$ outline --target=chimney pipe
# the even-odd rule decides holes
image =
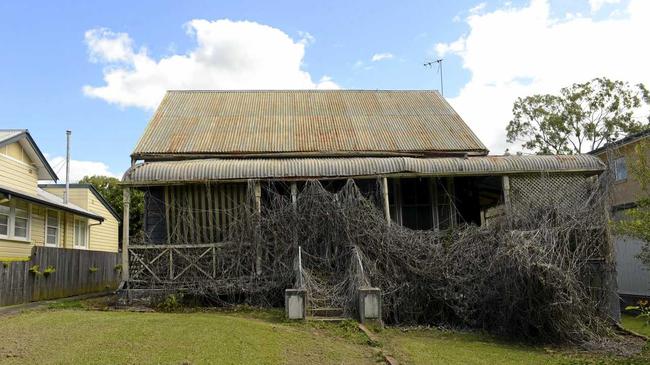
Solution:
[[[65,188],[63,202],[64,204],[68,204],[69,194],[69,186],[70,164],[70,144],[71,132],[70,130],[66,130],[66,167]]]

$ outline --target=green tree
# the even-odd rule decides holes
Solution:
[[[625,211],[623,219],[614,223],[615,228],[618,233],[639,239],[644,242],[642,249],[638,257],[645,265],[650,267],[650,142],[645,141],[636,145],[634,155],[630,162],[629,167],[632,176],[640,185],[642,193],[637,202],[636,207]]]
[[[596,78],[586,83],[577,83],[561,89],[560,95],[536,95],[516,99],[513,108],[513,117],[506,129],[509,144],[520,140],[525,149],[545,154],[569,154],[589,152],[621,137],[647,128],[649,122],[646,108],[650,102],[650,95],[647,88],[642,84],[632,85],[622,81],[613,81],[606,78]],[[644,114],[643,120],[638,114]]]
[[[123,215],[123,192],[118,179],[113,177],[105,176],[86,176],[78,182],[93,185],[99,192],[113,207],[121,218]],[[143,227],[144,195],[142,191],[132,189],[131,198],[129,227],[130,235],[133,236],[141,231]]]

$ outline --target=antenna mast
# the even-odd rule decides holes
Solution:
[[[64,204],[68,204],[69,200],[69,186],[70,164],[70,142],[71,132],[70,130],[66,130],[66,166],[65,187],[63,200]]]
[[[440,74],[440,87],[441,95],[444,96],[443,74],[443,70],[442,63],[444,59],[440,58],[433,61],[425,62],[424,65],[426,67],[433,67],[434,64],[438,64],[438,70]]]

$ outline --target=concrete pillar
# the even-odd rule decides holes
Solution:
[[[288,319],[298,320],[302,320],[306,318],[306,289],[285,289],[285,312]]]
[[[126,186],[123,190],[123,229],[122,236],[123,234],[122,251],[122,281],[128,281],[129,277],[129,260],[128,256],[129,244],[129,231],[130,209],[130,188]]]
[[[382,306],[381,291],[379,288],[365,287],[367,288],[359,288],[359,319],[361,323],[365,323],[367,319],[368,320],[381,320],[382,316],[381,311]]]

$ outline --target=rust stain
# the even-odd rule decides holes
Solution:
[[[138,157],[159,154],[184,154],[191,153],[218,154],[332,152],[401,152],[469,151],[486,154],[486,148],[460,117],[436,91],[297,90],[293,91],[168,91],[132,154]]]

